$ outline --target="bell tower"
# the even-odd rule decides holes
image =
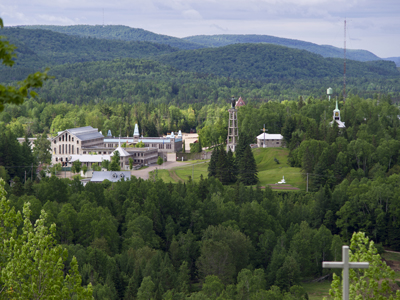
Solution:
[[[228,132],[227,143],[227,150],[228,152],[230,148],[233,153],[234,153],[238,142],[238,128],[237,109],[235,109],[235,107],[236,102],[234,97],[232,97],[231,100],[231,108],[228,110],[229,114]]]

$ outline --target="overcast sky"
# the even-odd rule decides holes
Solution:
[[[103,24],[103,9],[104,11],[104,23],[108,25],[125,25],[136,28],[142,28],[156,33],[179,37],[206,34],[263,34],[302,40],[320,44],[327,44],[343,48],[344,41],[344,19],[347,18],[347,49],[367,49],[382,58],[400,56],[400,0],[245,0],[119,0],[113,1],[107,0],[0,0],[0,14],[6,26],[43,24],[50,25]]]

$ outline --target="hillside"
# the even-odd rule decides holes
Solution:
[[[43,29],[66,34],[84,37],[89,37],[103,39],[108,39],[128,41],[145,41],[168,45],[174,47],[185,50],[193,49],[204,48],[205,46],[178,38],[154,33],[143,29],[130,27],[121,25],[105,25],[107,26],[97,25],[94,26],[88,25],[60,26],[46,25],[37,25],[33,26],[23,26],[23,28],[30,29]]]
[[[265,186],[269,184],[274,184],[281,180],[283,176],[284,176],[287,183],[294,187],[296,187],[304,190],[306,185],[305,181],[301,173],[301,169],[292,167],[289,166],[287,160],[289,152],[288,148],[257,148],[253,150],[254,157],[257,165],[258,175],[259,180],[261,186]],[[279,164],[275,162],[274,157],[279,161]]]
[[[193,50],[176,52],[155,58],[162,62],[183,70],[211,74],[228,77],[252,80],[263,80],[269,78],[275,78],[279,79],[288,78],[298,79],[305,78],[320,78],[329,77],[333,78],[343,76],[343,59],[325,58],[319,55],[311,53],[307,51],[269,44],[235,44],[222,47]],[[361,62],[348,60],[347,65],[347,73],[348,77],[399,77],[400,74],[393,62],[384,61]]]
[[[16,63],[13,68],[0,67],[0,70],[6,70],[6,72],[0,72],[0,82],[5,82],[22,79],[28,74],[39,69],[56,65],[89,61],[110,60],[121,57],[126,58],[147,58],[156,55],[174,52],[178,50],[169,46],[148,42],[131,42],[114,40],[87,38],[77,37],[42,29],[31,30],[20,28],[12,28],[8,27],[1,30],[1,35],[5,36],[13,44],[17,46],[17,58]]]
[[[383,58],[385,59],[383,60],[394,61],[397,67],[400,67],[400,57],[391,57],[387,58]]]
[[[205,45],[209,47],[218,47],[241,43],[265,43],[279,45],[308,51],[313,53],[322,55],[324,57],[343,58],[343,49],[327,45],[318,45],[313,43],[292,39],[282,38],[266,35],[200,35],[196,36],[192,36],[183,38],[184,40]],[[347,49],[347,58],[351,60],[364,61],[380,60],[380,58],[371,52],[364,50],[357,50]]]

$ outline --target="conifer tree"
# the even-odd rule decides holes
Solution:
[[[223,184],[228,184],[229,182],[229,177],[228,168],[229,170],[228,158],[225,150],[223,146],[219,147],[218,160],[216,164],[216,176],[220,181]]]
[[[257,184],[258,180],[258,175],[257,166],[252,152],[249,144],[248,143],[239,162],[238,179],[241,182],[246,185],[252,185]]]
[[[227,156],[228,172],[229,179],[229,183],[235,183],[237,179],[236,177],[237,173],[237,170],[234,155],[233,157],[233,153],[230,148],[229,148]]]
[[[218,158],[218,149],[219,148],[215,147],[212,152],[211,158],[210,161],[208,168],[208,177],[212,177],[216,176],[216,166]]]

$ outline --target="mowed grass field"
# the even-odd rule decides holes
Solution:
[[[296,168],[290,167],[287,161],[289,150],[285,148],[256,148],[252,150],[257,164],[259,181],[261,186],[265,186],[269,184],[275,184],[281,180],[284,175],[286,183],[299,188],[305,191],[306,185],[306,181],[302,176],[300,168]],[[279,162],[279,164],[273,159],[276,158]]]
[[[322,300],[324,296],[328,298],[326,299],[329,299],[329,290],[331,287],[331,281],[328,280],[317,283],[303,283],[301,284],[305,290],[308,294],[309,300]]]
[[[300,168],[292,168],[287,163],[287,159],[289,152],[289,150],[285,148],[257,148],[252,150],[257,164],[259,181],[261,186],[265,186],[269,184],[274,184],[281,180],[284,175],[287,183],[295,187],[305,190],[306,186],[306,182],[302,176]],[[205,179],[208,175],[208,168],[209,160],[203,161],[202,159],[197,161],[189,161],[186,166],[165,170],[158,170],[158,178],[161,178],[165,182],[170,183],[168,182],[176,183],[179,181],[188,181],[190,176],[195,181],[199,181],[202,174]],[[281,163],[277,164],[274,160],[275,157]]]

